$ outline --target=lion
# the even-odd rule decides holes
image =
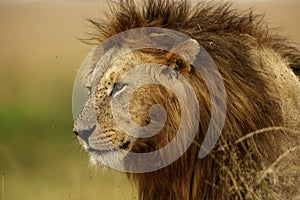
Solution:
[[[172,200],[227,199],[300,199],[300,146],[300,52],[287,39],[271,32],[269,27],[263,23],[263,15],[257,15],[251,10],[241,12],[233,8],[231,3],[217,3],[202,1],[195,3],[188,1],[167,0],[149,1],[119,0],[118,4],[111,4],[111,12],[105,21],[90,20],[95,26],[97,30],[92,39],[97,44],[123,32],[137,30],[136,34],[132,37],[124,35],[118,40],[118,44],[106,43],[104,47],[93,52],[91,62],[84,69],[84,77],[89,94],[86,102],[74,123],[74,131],[85,150],[89,152],[92,163],[113,166],[122,171],[126,171],[130,180],[135,183],[139,193],[139,199]],[[148,171],[141,169],[130,171],[138,162],[145,162],[145,167],[154,166],[155,161],[161,152],[148,160],[133,160],[130,153],[140,154],[158,151],[166,146],[177,137],[179,129],[182,136],[176,147],[167,151],[168,156],[180,154],[173,162],[156,170]],[[214,79],[210,77],[208,82],[195,66],[195,59],[204,49],[211,57],[223,81],[226,94],[225,99],[218,84],[209,89]],[[225,119],[221,134],[212,150],[204,158],[199,158],[199,152],[211,123],[214,131],[217,131],[218,120],[212,120],[213,105],[217,107],[217,114]],[[190,39],[182,40],[158,33],[148,35],[138,28],[153,27],[173,30],[188,35]],[[147,41],[154,43],[172,43],[170,50],[153,48],[147,45]],[[130,51],[125,50],[124,43],[129,44],[138,43],[142,48]],[[208,70],[212,62],[206,59],[201,59],[201,68]],[[106,63],[108,67],[102,71],[96,66]],[[191,127],[196,127],[195,136],[191,138],[188,134],[193,130]],[[136,127],[134,134],[128,134],[127,130],[131,130],[133,123]],[[220,107],[225,102],[226,106],[225,110]],[[146,135],[154,131],[156,135]],[[120,124],[115,121],[118,115]],[[196,99],[196,105],[191,99]]]

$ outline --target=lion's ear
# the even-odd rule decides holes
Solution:
[[[200,50],[200,46],[198,42],[194,39],[189,39],[181,43],[176,46],[171,50],[179,55],[184,59],[186,63],[193,63],[196,58],[196,57]]]

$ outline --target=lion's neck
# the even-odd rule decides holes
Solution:
[[[188,158],[184,158],[179,160],[167,167],[158,171],[148,173],[140,174],[129,174],[130,179],[136,184],[139,194],[139,199],[144,200],[163,200],[168,199],[177,200],[181,200],[185,199],[194,200],[201,198],[202,199],[206,199],[210,197],[211,193],[209,188],[204,180],[209,180],[211,175],[211,174],[207,168],[208,166],[211,170],[210,164],[208,159],[201,159],[203,160],[195,159],[195,163],[190,163],[192,159],[189,159],[189,167],[186,167],[186,161],[188,161]]]

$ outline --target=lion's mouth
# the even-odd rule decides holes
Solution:
[[[122,145],[121,145],[117,147],[114,147],[110,149],[96,149],[90,146],[87,147],[87,151],[93,153],[99,154],[103,154],[115,152],[123,151],[129,148],[130,143],[132,142],[129,141],[124,142]]]
[[[129,141],[127,141],[123,143],[120,147],[121,149],[126,150],[129,148],[131,142]]]
[[[78,140],[81,145],[86,151],[91,153],[94,154],[101,155],[110,153],[114,153],[122,151],[129,151],[131,145],[131,141],[124,138],[120,141],[119,140],[119,144],[113,144],[113,142],[109,142],[105,144],[95,141],[95,139],[91,139],[92,135],[96,130],[97,132],[97,126],[95,125],[90,128],[86,129],[78,130],[78,128],[74,126],[73,130],[76,135]],[[100,138],[99,136],[98,139]]]

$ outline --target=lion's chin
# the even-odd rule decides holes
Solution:
[[[99,154],[95,152],[90,152],[90,162],[92,166],[103,167],[105,168],[106,167],[121,171],[126,171],[124,165],[124,161],[126,154],[126,152],[120,151],[116,152],[110,151],[112,152],[107,152]]]

